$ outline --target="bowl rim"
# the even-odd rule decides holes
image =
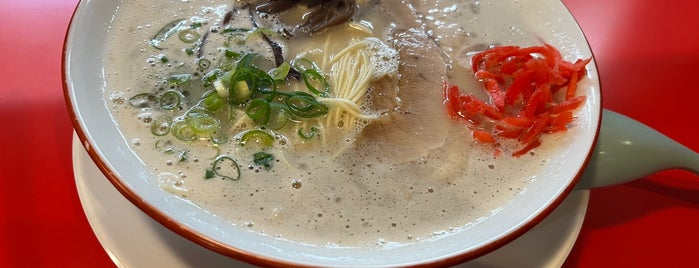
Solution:
[[[319,267],[270,257],[237,248],[223,243],[200,233],[176,221],[140,197],[113,171],[102,157],[94,150],[95,146],[88,136],[81,122],[80,117],[74,106],[68,74],[68,57],[70,50],[71,33],[74,28],[75,19],[84,3],[91,0],[79,0],[75,7],[66,30],[63,43],[61,65],[62,89],[67,110],[75,132],[85,150],[91,159],[114,187],[129,201],[150,217],[168,229],[189,240],[218,253],[247,263],[266,267],[270,266]],[[565,188],[545,207],[541,211],[513,230],[499,238],[475,249],[457,254],[415,264],[408,265],[408,267],[421,267],[450,266],[462,263],[484,255],[493,251],[512,241],[527,232],[542,221],[557,208],[572,191],[582,176],[593,155],[600,132],[602,116],[602,102],[603,98],[601,90],[602,84],[601,78],[597,75],[596,80],[599,97],[599,108],[597,113],[591,115],[590,120],[596,120],[597,124],[591,127],[595,128],[591,146],[587,150],[584,161],[574,177],[569,180]],[[600,74],[595,60],[594,51],[592,51],[589,42],[577,21],[573,18],[576,27],[590,50],[595,73]],[[561,3],[565,9],[572,16],[566,6]]]

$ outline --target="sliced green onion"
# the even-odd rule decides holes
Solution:
[[[150,129],[152,134],[156,136],[163,136],[169,133],[170,131],[170,125],[172,121],[171,118],[167,117],[163,117],[157,119],[151,123]]]
[[[257,35],[266,35],[268,36],[276,34],[277,33],[272,30],[273,29],[261,27],[263,28],[257,28],[250,32],[250,34],[246,37],[246,41],[253,37]]]
[[[226,50],[224,53],[225,57],[230,58],[237,58],[241,56],[241,54],[237,52],[227,49]]]
[[[186,19],[178,19],[167,24],[154,35],[149,42],[151,46],[159,50],[163,50],[163,48],[159,47],[160,43],[166,40],[170,36],[182,27],[183,27],[186,22]]]
[[[266,93],[275,91],[276,87],[276,82],[265,72],[252,66],[251,68],[242,68],[237,69],[230,79],[229,98],[233,104],[240,104],[246,101],[255,93]],[[226,74],[221,79],[225,85]]]
[[[254,68],[253,64],[252,64],[255,59],[257,56],[257,54],[252,53],[248,53],[250,54],[247,54],[239,61],[236,69],[247,69]]]
[[[305,84],[308,89],[312,92],[323,97],[327,97],[330,90],[330,86],[328,82],[317,70],[313,69],[308,69],[303,72],[302,76]]]
[[[172,145],[172,142],[169,140],[164,140],[166,141],[161,140],[157,140],[154,146],[154,148],[157,150],[162,150],[163,148],[163,147]]]
[[[265,170],[268,170],[272,168],[272,163],[275,157],[271,154],[263,152],[258,152],[253,155],[254,159],[254,163],[259,166],[263,166]]]
[[[267,123],[267,128],[274,130],[278,130],[284,127],[288,123],[291,118],[291,116],[288,111],[286,106],[280,103],[270,102],[270,109],[271,107],[269,119]]]
[[[270,69],[269,75],[276,81],[283,81],[287,76],[289,72],[291,67],[289,63],[284,62],[277,67],[271,70]]]
[[[211,110],[210,112],[207,108],[200,106],[192,106],[185,114],[185,119],[188,118],[198,117],[207,116],[211,116]]]
[[[198,60],[198,66],[202,69],[208,69],[211,65],[211,61],[207,59],[203,58]]]
[[[205,172],[204,179],[211,179],[215,177],[216,175],[216,174],[213,169],[207,169]]]
[[[204,82],[204,87],[210,87],[213,83],[215,81],[222,75],[223,75],[223,71],[221,69],[217,68],[216,68],[214,69],[213,69],[207,73],[202,77],[202,81]]]
[[[178,36],[181,41],[187,43],[192,43],[198,40],[201,36],[196,30],[192,29],[187,29],[179,32]]]
[[[328,107],[323,104],[319,102],[311,95],[303,92],[297,91],[292,95],[288,97],[285,101],[288,107],[290,112],[294,115],[298,117],[305,118],[312,118],[321,116],[328,113]]]
[[[134,96],[129,99],[128,101],[131,106],[137,108],[145,108],[154,106],[158,101],[158,97],[150,93],[142,93]]]
[[[255,87],[256,91],[261,92],[265,92],[274,91],[276,88],[276,81],[267,73],[257,68],[253,68],[255,69],[251,69],[251,71],[255,78]]]
[[[217,75],[216,79],[222,81],[220,82],[226,85],[226,86],[230,86],[230,85],[234,80],[233,81],[234,76],[237,77],[241,76],[242,75],[238,73],[241,71],[229,71],[223,72],[223,71]]]
[[[179,153],[177,157],[178,157],[178,162],[184,162],[188,160],[188,152],[189,151],[185,150]]]
[[[253,99],[248,105],[245,110],[246,114],[258,125],[265,125],[269,122],[271,111],[270,103],[264,99]]]
[[[210,111],[216,111],[222,107],[226,104],[226,100],[217,94],[216,91],[212,91],[202,99],[199,105],[200,105]]]
[[[292,109],[292,111],[307,111],[312,109],[314,103],[318,102],[313,96],[307,93],[298,91],[295,92],[286,99],[286,103],[288,107]]]
[[[168,82],[171,84],[176,85],[180,85],[188,83],[192,80],[192,74],[174,74],[176,75],[172,75],[168,78]]]
[[[285,109],[289,109],[287,108],[285,103],[286,99],[290,96],[294,96],[292,92],[284,91],[268,90],[264,90],[259,92],[261,94],[266,94],[265,98],[271,102],[272,103],[277,103],[282,107]]]
[[[240,168],[238,164],[234,159],[229,156],[218,156],[214,161],[212,170],[214,174],[220,176],[225,179],[229,179],[235,181],[239,180],[241,175]]]
[[[224,84],[221,80],[215,80],[213,83],[214,88],[215,90],[215,94],[222,98],[228,98],[230,94],[229,90]]]
[[[309,140],[313,138],[319,131],[319,129],[315,127],[311,127],[309,132],[308,133],[304,132],[302,128],[299,128],[297,132],[300,137],[306,140]]]
[[[198,117],[188,117],[186,121],[190,126],[193,132],[199,137],[209,137],[213,135],[216,131],[220,129],[221,124],[219,120],[211,116],[200,116]]]
[[[252,95],[252,92],[248,83],[244,80],[238,80],[240,81],[235,81],[229,89],[229,100],[234,104],[242,104],[249,100]]]
[[[314,62],[309,59],[303,57],[294,59],[292,63],[294,68],[298,71],[302,73],[306,71],[307,70],[319,70],[319,68]]]
[[[314,118],[322,116],[328,113],[328,107],[321,103],[318,102],[313,105],[311,109],[307,111],[293,111],[292,109],[292,113],[296,116],[303,118]]]
[[[244,146],[252,142],[256,143],[259,147],[263,149],[268,148],[272,146],[274,141],[274,137],[269,133],[265,131],[261,130],[249,130],[242,136],[240,142],[242,146]]]
[[[227,37],[227,39],[223,42],[223,46],[228,48],[229,47],[239,45],[244,45],[245,43],[245,35],[242,33],[234,33]]]
[[[184,99],[184,95],[178,91],[174,90],[170,90],[163,93],[160,98],[160,102],[159,103],[161,108],[165,110],[173,110],[180,107],[181,104],[183,99]]]
[[[247,54],[238,61],[235,72],[228,72],[222,75],[220,79],[230,92],[229,99],[233,104],[241,104],[248,100],[252,94],[258,93],[273,92],[276,88],[276,81],[266,72],[258,68],[253,65],[256,55],[254,54]],[[241,81],[245,81],[244,85]]]
[[[172,147],[169,147],[167,148],[163,151],[166,154],[171,155],[179,151],[177,150],[176,149]]]
[[[171,128],[171,134],[176,138],[179,140],[189,142],[194,141],[198,138],[196,134],[192,128],[190,124],[189,124],[183,120],[177,120],[172,123]]]

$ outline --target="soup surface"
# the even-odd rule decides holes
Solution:
[[[510,198],[527,190],[527,185],[565,142],[566,133],[544,137],[545,142],[531,154],[521,157],[493,157],[491,148],[474,143],[463,123],[448,119],[442,104],[442,84],[447,81],[475,94],[483,94],[469,70],[468,52],[480,50],[491,44],[539,45],[540,41],[523,26],[517,1],[358,1],[351,20],[314,33],[298,26],[307,7],[301,6],[273,15],[254,12],[255,5],[237,1],[181,1],[126,1],[119,8],[110,27],[109,46],[105,48],[105,100],[135,153],[149,166],[162,188],[244,228],[274,237],[305,243],[344,247],[363,246],[390,247],[432,239],[470,227],[506,207]],[[320,105],[321,112],[308,118],[296,115],[287,120],[258,122],[251,107],[255,97],[230,105],[232,95],[245,93],[253,82],[224,84],[245,58],[254,59],[251,70],[276,71],[278,56],[293,69],[312,69],[323,78],[307,75],[315,93],[300,77],[282,76],[272,88],[289,94],[266,99],[273,107],[288,105],[290,96],[312,96],[309,102]],[[186,132],[176,134],[177,122],[188,122],[197,112],[206,114],[195,130],[185,124]],[[222,109],[204,101],[211,96],[227,100]]]

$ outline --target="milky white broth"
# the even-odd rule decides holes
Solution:
[[[166,50],[153,49],[148,42],[166,23],[182,18],[203,22],[205,30],[216,24],[233,5],[233,1],[159,1],[127,1],[118,8],[109,31],[110,41],[105,49],[106,101],[132,149],[149,167],[163,189],[192,202],[211,213],[252,231],[293,241],[332,246],[394,246],[428,240],[467,228],[498,212],[514,196],[524,192],[529,182],[565,142],[565,133],[543,137],[544,144],[531,155],[515,158],[506,155],[495,159],[491,148],[473,144],[469,131],[463,123],[449,120],[440,104],[431,107],[442,115],[417,125],[445,124],[443,140],[428,150],[412,150],[410,141],[365,141],[361,135],[325,146],[319,141],[300,144],[292,134],[281,132],[271,151],[277,158],[270,170],[254,166],[249,155],[256,150],[241,147],[233,137],[241,132],[233,129],[229,134],[232,140],[216,149],[208,141],[180,142],[170,136],[158,137],[151,134],[149,124],[163,112],[156,109],[136,109],[128,105],[126,100],[136,94],[163,88],[162,78],[175,73],[179,65],[191,64],[192,58],[182,52],[183,45],[173,48],[178,42],[174,36],[162,44]],[[422,28],[439,46],[450,60],[443,64],[446,77],[437,77],[459,85],[465,91],[480,92],[467,69],[468,63],[466,52],[490,44],[534,45],[540,42],[522,27],[516,2],[504,1],[413,1]],[[369,8],[360,8],[364,24],[373,26],[374,35],[391,44],[389,35],[413,26],[404,26],[385,17],[371,19],[377,14],[390,14],[381,3]],[[205,180],[204,174],[217,154],[225,154],[237,159],[242,173],[238,181],[217,178]],[[436,83],[426,90],[441,98],[442,83]],[[204,55],[217,65],[216,45],[210,45],[210,52]],[[166,154],[162,148],[164,141],[172,142],[168,146],[178,152]],[[286,54],[304,50],[285,43]],[[187,161],[179,161],[179,153],[187,150]],[[406,135],[431,135],[428,130],[423,133],[410,133]],[[162,55],[167,55],[168,63],[158,61]],[[250,46],[264,46],[253,39]],[[398,107],[398,112],[412,107]]]

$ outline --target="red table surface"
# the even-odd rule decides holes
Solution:
[[[0,97],[0,177],[0,267],[107,267],[114,266],[91,230],[79,201],[72,171],[71,151],[72,127],[64,101],[62,86],[61,63],[64,35],[77,0],[2,0],[0,4],[0,84],[2,89]],[[632,117],[662,132],[699,152],[699,128],[697,119],[699,92],[695,85],[699,70],[699,1],[672,0],[668,1],[642,0],[564,0],[588,38],[598,65],[602,84],[603,106]],[[580,235],[564,267],[668,267],[697,266],[699,262],[699,177],[687,171],[672,170],[661,172],[627,184],[592,190],[588,209]]]

